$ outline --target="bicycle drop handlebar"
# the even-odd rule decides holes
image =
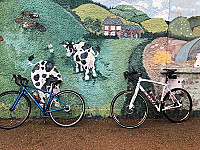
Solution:
[[[126,71],[123,73],[125,79],[127,79],[127,78],[131,80],[138,80],[134,78],[133,79],[133,75],[138,74],[140,77],[142,74],[134,70],[135,71],[130,72]]]
[[[132,76],[138,74],[141,78],[142,74],[143,73],[138,72],[133,69],[133,71],[129,72],[130,71],[125,71],[123,74],[126,80],[128,77],[128,79],[133,80],[138,80]],[[170,79],[176,79],[177,77],[175,73],[177,70],[178,69],[162,69],[165,70],[167,72],[166,75],[166,82],[168,81],[168,77]]]
[[[21,76],[22,75],[17,75],[13,74],[13,78],[12,79],[14,78],[15,79],[15,83],[19,86],[25,86],[25,84],[28,84],[29,80]]]

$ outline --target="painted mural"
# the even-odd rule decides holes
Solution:
[[[199,55],[200,35],[200,2],[191,0],[189,6],[187,0],[102,0],[31,0],[0,0],[0,48],[1,52],[0,59],[0,83],[1,87],[0,92],[8,90],[15,90],[18,88],[11,79],[13,74],[21,74],[32,81],[33,86],[48,89],[48,80],[52,78],[63,82],[58,86],[60,90],[69,89],[74,90],[83,95],[86,105],[86,114],[88,117],[97,116],[106,117],[110,116],[110,104],[114,96],[120,91],[134,88],[135,85],[125,80],[122,73],[133,68],[143,73],[144,77],[157,80],[162,78],[159,72],[161,67],[183,67],[188,68],[198,67],[196,60]],[[199,102],[195,101],[196,109],[200,109]],[[153,85],[145,85],[147,88],[156,89]],[[40,95],[42,100],[45,101],[45,96]],[[34,55],[34,60],[30,57]],[[38,115],[33,113],[31,115]]]

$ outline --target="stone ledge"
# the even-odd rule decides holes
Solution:
[[[185,68],[176,67],[172,68],[167,68],[168,69],[177,69],[176,74],[200,74],[200,68]],[[167,72],[162,69],[166,69],[166,67],[160,67],[160,73],[163,74],[167,74],[165,73]]]

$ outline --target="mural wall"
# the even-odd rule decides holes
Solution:
[[[194,66],[197,55],[200,51],[199,47],[200,39],[200,3],[195,0],[164,0],[128,0],[42,0],[0,0],[0,48],[1,52],[0,59],[0,83],[1,87],[0,92],[8,90],[17,90],[18,88],[11,79],[13,74],[20,74],[31,80],[31,84],[37,87],[48,88],[47,83],[50,78],[55,79],[63,79],[59,90],[71,89],[76,91],[83,95],[86,105],[86,113],[88,117],[97,116],[108,117],[110,114],[110,104],[114,96],[120,91],[134,88],[135,85],[125,80],[122,73],[132,68],[143,73],[143,77],[155,80],[161,80],[160,67],[190,68],[199,67],[198,64]],[[153,91],[158,91],[154,85],[143,85]],[[198,100],[195,101],[195,110],[200,110],[200,104]],[[31,62],[27,59],[34,54],[34,58]],[[35,70],[44,72],[35,73]],[[31,113],[33,116],[38,114]]]

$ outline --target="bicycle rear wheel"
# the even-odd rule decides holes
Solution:
[[[62,102],[58,102],[55,98],[51,101],[50,106],[50,111],[55,110],[59,110],[60,111],[54,111],[50,113],[50,116],[53,121],[58,125],[63,127],[67,127],[72,126],[78,123],[82,118],[84,114],[85,110],[85,104],[83,99],[81,95],[74,91],[70,90],[66,90],[61,92],[60,92],[55,96]],[[64,105],[61,103],[64,103],[66,105],[70,108],[68,109],[64,109],[63,111]],[[61,110],[58,109],[63,109]]]
[[[112,117],[116,123],[122,127],[127,128],[135,128],[143,124],[146,119],[148,113],[148,109],[146,100],[140,95],[137,96],[133,105],[134,105],[132,109],[129,109],[129,105],[132,98],[134,94],[132,91],[122,91],[115,96],[111,104],[111,113]]]
[[[181,122],[187,119],[189,116],[192,109],[192,99],[188,92],[186,90],[179,88],[174,88],[176,89],[172,89],[170,93],[169,91],[165,96],[163,100],[164,102],[164,109],[167,108],[171,108],[164,111],[163,112],[166,118],[172,122],[176,123]],[[172,108],[175,107],[177,108]]]
[[[5,129],[10,129],[15,128],[19,126],[25,122],[29,116],[31,111],[31,103],[26,95],[23,95],[17,104],[14,110],[12,112],[10,109],[12,106],[14,102],[19,95],[19,91],[8,91],[1,94],[0,95],[0,128]]]

